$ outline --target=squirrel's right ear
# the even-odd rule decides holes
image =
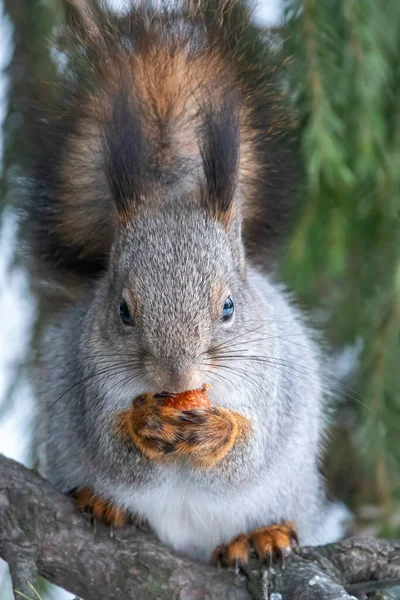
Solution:
[[[230,91],[224,94],[218,106],[204,106],[200,142],[200,146],[205,182],[203,188],[204,202],[207,208],[212,212],[213,216],[227,226],[236,216],[236,207],[235,196],[237,188],[240,144],[239,110],[237,96]]]
[[[145,171],[147,163],[146,141],[142,130],[139,112],[135,110],[135,102],[129,90],[121,88],[113,102],[110,120],[105,129],[103,137],[103,146],[105,162],[105,170],[120,222],[123,225],[131,221],[134,216],[136,207],[144,200]]]

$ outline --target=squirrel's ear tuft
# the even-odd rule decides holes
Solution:
[[[100,42],[101,32],[100,24],[108,14],[107,10],[104,3],[93,0],[66,0],[64,8],[69,29],[77,41],[87,47]]]
[[[205,180],[205,185],[203,189],[204,202],[215,218],[228,225],[235,215],[235,193],[237,188],[240,144],[239,107],[236,94],[227,91],[217,106],[204,105],[200,142],[200,148]]]
[[[139,112],[135,106],[135,102],[128,90],[121,89],[114,100],[110,120],[105,125],[103,136],[103,143],[106,174],[121,224],[125,224],[131,220],[135,213],[135,208],[143,201],[146,161],[145,141],[141,125]]]

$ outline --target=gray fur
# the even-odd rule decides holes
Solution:
[[[82,294],[81,298],[49,327],[44,340],[42,364],[38,377],[41,434],[45,452],[45,475],[62,491],[85,486],[146,518],[162,540],[195,557],[208,561],[213,547],[241,532],[285,518],[296,521],[302,543],[323,542],[324,490],[319,470],[325,419],[323,379],[320,352],[297,310],[292,306],[282,288],[269,277],[246,264],[238,224],[228,230],[200,207],[181,199],[163,199],[139,210],[131,224],[123,230],[115,243],[108,272]],[[248,443],[237,445],[216,467],[198,470],[179,460],[168,466],[145,459],[133,445],[127,447],[113,435],[113,421],[117,412],[130,406],[133,396],[148,391],[179,391],[199,386],[206,381],[212,385],[210,394],[213,404],[233,409],[249,417],[254,431]],[[135,304],[133,327],[120,322],[118,307],[123,296]],[[234,322],[225,325],[219,318],[223,302],[229,292],[235,304]],[[211,347],[224,344],[217,353],[227,350],[233,355],[222,362],[223,367],[206,365]]]

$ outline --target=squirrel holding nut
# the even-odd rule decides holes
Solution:
[[[286,217],[293,168],[291,154],[282,140],[291,128],[279,85],[270,83],[273,69],[249,60],[249,53],[274,52],[262,38],[248,42],[248,13],[234,0],[208,5],[186,1],[164,9],[138,4],[119,16],[94,2],[73,20],[59,54],[60,82],[36,110],[34,143],[35,153],[24,219],[33,276],[42,290],[51,314],[42,335],[36,381],[38,404],[38,436],[43,448],[43,474],[62,492],[73,494],[79,507],[116,526],[137,519],[144,520],[161,541],[195,558],[241,569],[254,549],[263,560],[280,555],[297,543],[324,543],[326,506],[323,481],[319,470],[327,419],[322,354],[305,320],[274,276],[269,257],[280,221]]]

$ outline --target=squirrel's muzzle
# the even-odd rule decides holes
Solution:
[[[179,393],[199,387],[201,378],[196,366],[196,361],[186,356],[179,355],[174,353],[158,362],[155,366],[154,374],[157,380],[156,383],[159,388],[163,390],[167,390],[172,393]]]

